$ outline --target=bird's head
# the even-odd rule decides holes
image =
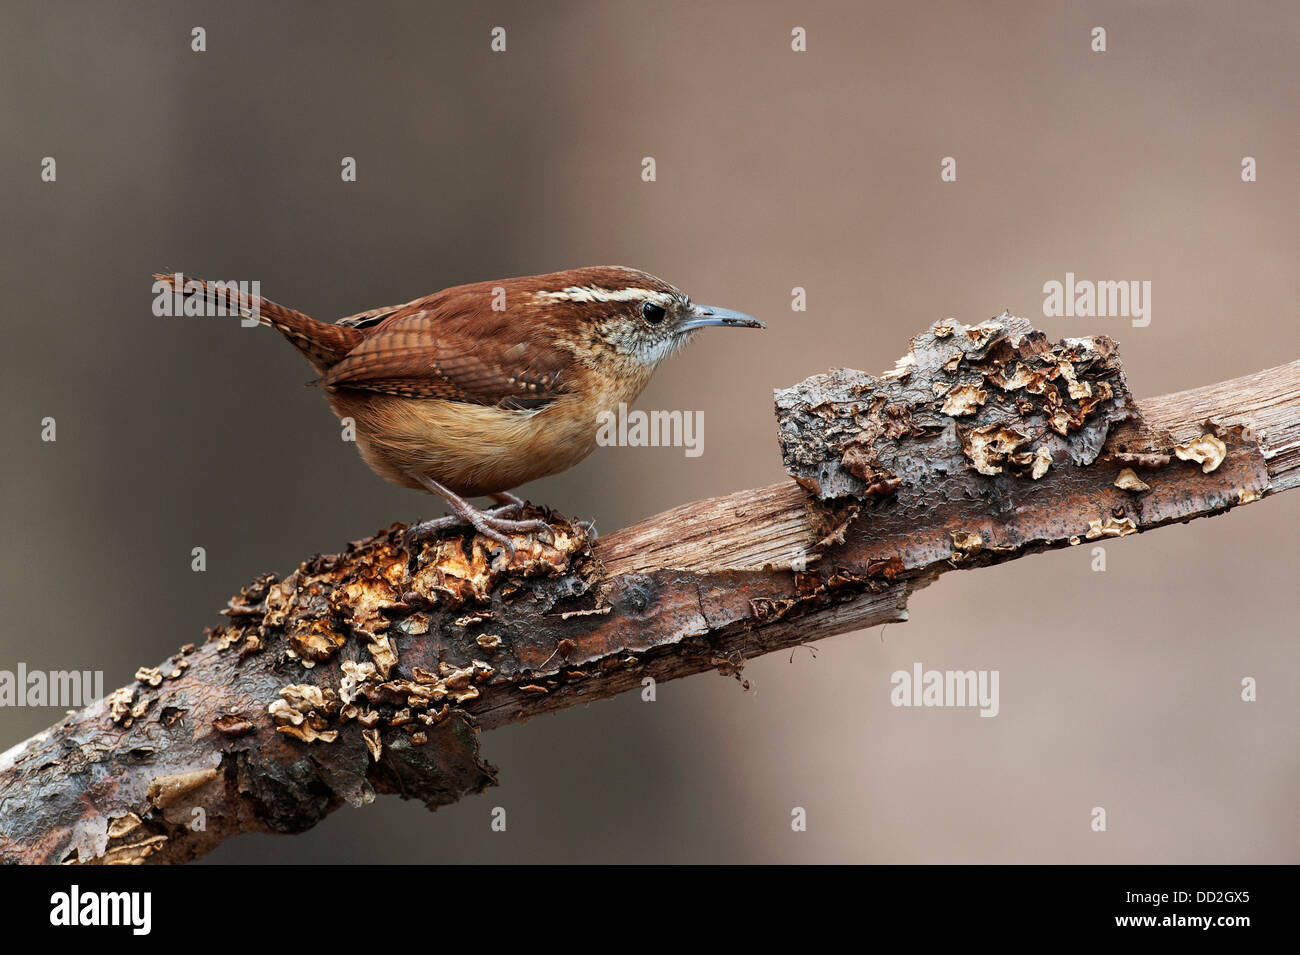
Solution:
[[[571,329],[574,339],[597,355],[652,369],[688,343],[699,329],[713,326],[763,328],[764,324],[749,315],[723,308],[694,304],[683,291],[648,273],[619,265],[575,269],[533,277],[532,304],[549,315],[550,320]]]

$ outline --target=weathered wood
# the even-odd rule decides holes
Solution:
[[[408,549],[398,525],[332,556],[311,558],[284,580],[264,575],[230,603],[228,623],[126,687],[0,756],[0,859],[26,862],[186,861],[242,831],[300,832],[343,803],[360,804],[388,792],[440,806],[493,783],[496,772],[478,754],[477,731],[710,668],[738,677],[748,658],[825,636],[906,618],[907,597],[942,573],[1214,514],[1300,484],[1300,362],[1207,387],[1137,402],[1129,394],[1113,343],[1103,339],[1050,343],[1019,320],[1006,318],[972,328],[941,322],[919,337],[898,369],[878,379],[855,371],[819,376],[777,396],[783,453],[795,480],[684,505],[593,542],[567,520],[536,508],[556,530],[553,543],[520,540],[514,561],[469,532]]]

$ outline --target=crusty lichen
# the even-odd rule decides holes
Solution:
[[[941,413],[956,417],[974,414],[984,404],[988,397],[988,393],[984,389],[972,384],[963,384],[954,386],[946,392],[946,398],[940,409]]]
[[[331,658],[346,642],[346,637],[337,631],[328,619],[316,618],[302,622],[286,637],[293,652],[307,668]]]
[[[291,684],[280,689],[281,699],[272,701],[267,710],[275,722],[277,731],[308,743],[319,741],[327,743],[336,742],[339,730],[330,728],[331,719],[338,709],[337,695],[334,690],[309,684]]]
[[[156,808],[163,809],[217,778],[218,772],[214,767],[177,773],[156,777],[150,782],[147,793],[149,800]]]
[[[440,538],[419,543],[413,556],[398,526],[347,555],[309,560],[283,581],[266,574],[245,588],[227,610],[233,624],[213,634],[220,651],[238,647],[241,657],[280,644],[283,659],[294,661],[306,671],[333,660],[355,637],[366,657],[341,661],[336,684],[296,682],[285,685],[266,709],[278,732],[307,743],[336,743],[342,727],[355,720],[371,756],[378,760],[384,749],[382,732],[389,727],[403,727],[412,745],[429,739],[421,727],[444,722],[452,709],[478,697],[494,668],[478,659],[459,667],[443,660],[432,670],[414,666],[402,674],[395,638],[423,637],[431,633],[431,612],[471,608],[454,620],[461,629],[492,618],[485,606],[496,591],[534,576],[561,576],[569,572],[571,560],[590,545],[584,529],[555,521],[550,540],[519,539],[514,555],[490,554],[489,542],[478,536]],[[233,713],[217,721],[216,730],[236,737],[256,730],[251,721]],[[489,655],[500,647],[500,636],[480,635],[478,644]],[[123,700],[117,709],[129,714],[129,701]]]
[[[1091,540],[1106,537],[1120,537],[1138,533],[1139,529],[1133,520],[1127,516],[1119,517],[1108,515],[1104,518],[1090,519],[1088,530],[1084,538]]]
[[[788,472],[822,504],[843,500],[894,499],[905,509],[923,509],[940,486],[945,498],[995,495],[992,481],[1043,481],[1055,468],[1087,466],[1099,456],[1111,425],[1131,416],[1131,403],[1114,343],[1103,337],[1052,342],[1022,319],[1006,315],[971,327],[946,319],[913,340],[912,349],[880,379],[844,369],[813,377],[777,395],[782,452]],[[820,540],[833,545],[840,538],[823,532]]]
[[[134,678],[145,685],[153,687],[157,687],[162,684],[164,677],[159,667],[148,667],[142,666],[134,673]]]
[[[1150,490],[1150,486],[1145,482],[1140,479],[1132,468],[1124,468],[1119,473],[1114,482],[1114,486],[1127,491],[1138,493]]]
[[[957,564],[968,560],[983,551],[983,540],[981,534],[977,532],[957,531],[951,531],[950,535],[952,539],[954,548],[951,558],[952,563]]]
[[[1180,460],[1189,461],[1201,464],[1203,473],[1210,473],[1216,470],[1227,456],[1227,445],[1215,434],[1205,433],[1193,441],[1175,446],[1174,453]]]
[[[131,710],[135,695],[135,690],[131,687],[122,687],[112,692],[107,698],[110,720],[117,725],[130,726]]]

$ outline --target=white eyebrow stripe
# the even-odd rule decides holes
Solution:
[[[671,295],[658,291],[639,288],[606,289],[592,286],[571,286],[557,291],[544,291],[536,293],[536,297],[556,301],[565,301],[585,303],[598,302],[622,302],[650,300],[667,307],[673,303]]]

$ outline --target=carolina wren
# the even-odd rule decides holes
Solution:
[[[508,489],[571,468],[594,450],[600,414],[636,400],[660,363],[688,343],[698,329],[709,326],[764,327],[745,313],[694,304],[679,288],[631,267],[603,266],[457,286],[396,306],[365,311],[330,324],[260,298],[245,297],[229,286],[178,276],[154,276],[158,281],[274,327],[314,366],[331,407],[340,418],[352,418],[361,455],[375,472],[398,485],[436,493],[446,501],[454,515],[414,526],[409,533],[418,537],[464,521],[514,554],[510,533],[549,532],[545,521],[509,519],[524,506]],[[464,498],[490,496],[498,506],[480,511]]]

